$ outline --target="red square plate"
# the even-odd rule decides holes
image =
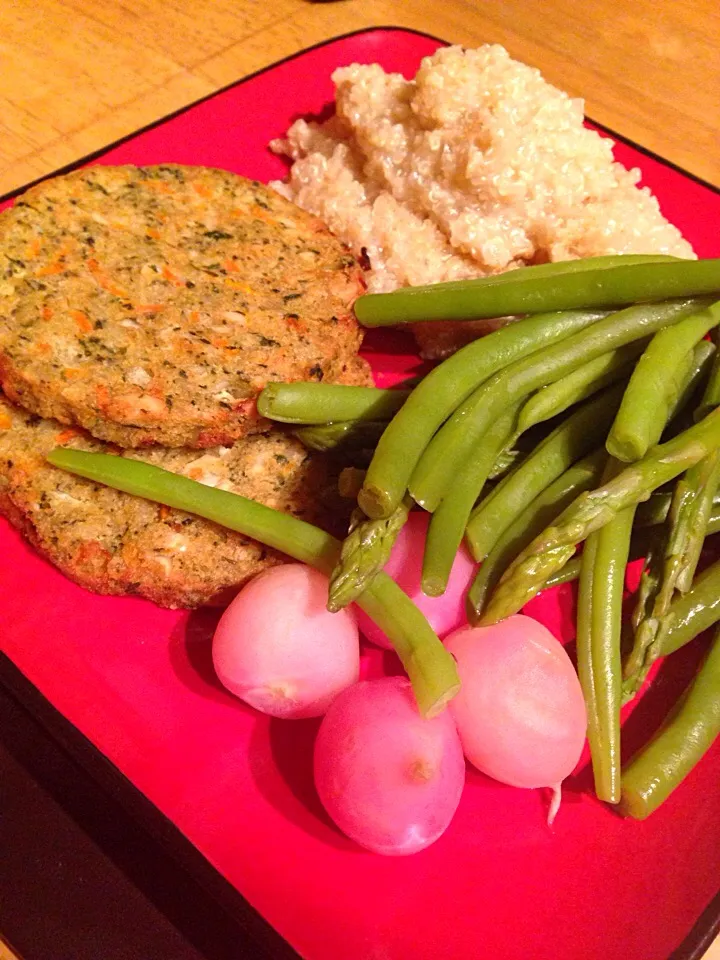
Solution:
[[[311,785],[311,750],[317,723],[271,721],[246,708],[219,687],[212,673],[209,650],[214,614],[165,611],[138,599],[101,598],[78,588],[34,554],[5,522],[0,522],[0,648],[25,677],[154,805],[298,952],[311,960],[418,960],[492,957],[496,960],[604,960],[618,957],[663,960],[678,946],[717,891],[720,873],[720,743],[716,746],[677,792],[648,822],[624,821],[589,795],[586,763],[567,787],[564,805],[552,830],[545,825],[543,799],[537,793],[504,787],[471,770],[457,816],[445,836],[427,851],[407,859],[382,858],[363,852],[339,834],[324,815]],[[410,75],[440,41],[400,29],[376,29],[339,38],[275,65],[118,144],[92,160],[107,163],[175,162],[219,166],[262,180],[283,175],[284,164],[266,146],[298,116],[321,112],[332,98],[331,70],[354,61],[373,62]],[[720,255],[720,194],[653,156],[620,142],[615,156],[626,165],[638,166],[667,214],[704,256]],[[686,649],[661,671],[625,726],[628,750],[648,736],[697,662],[698,650]],[[396,375],[416,364],[409,340],[401,335],[369,344],[368,354],[379,376]],[[532,611],[564,639],[571,639],[572,591],[561,588],[534,602]],[[381,658],[371,654],[368,669],[378,670]]]

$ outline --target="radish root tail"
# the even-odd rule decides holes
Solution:
[[[562,782],[560,782],[550,787],[552,794],[548,811],[547,822],[548,826],[552,825],[559,810],[561,802],[561,792]]]

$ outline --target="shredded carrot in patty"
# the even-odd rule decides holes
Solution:
[[[170,508],[165,505],[159,505],[159,518],[164,521],[170,517],[172,512]]]
[[[37,256],[40,251],[41,247],[41,241],[39,237],[35,237],[28,245],[25,254],[25,259],[32,259]]]
[[[47,306],[43,306],[41,311],[41,315],[43,320],[48,321],[52,318],[53,314],[53,310]]]
[[[161,272],[162,277],[176,286],[180,287],[184,286],[184,281],[166,265],[163,265]]]
[[[54,439],[56,444],[64,444],[78,435],[78,431],[73,428],[69,428],[62,431],[57,434]]]
[[[203,184],[198,183],[194,182],[192,186],[195,192],[199,195],[203,197],[208,198],[212,196],[212,192],[208,187]]]
[[[65,259],[70,249],[70,241],[64,243],[58,250],[53,260],[37,270],[34,275],[39,277],[57,274],[65,272],[66,268]]]
[[[134,305],[134,310],[136,313],[141,314],[157,313],[165,309],[166,305],[161,303],[155,304]]]
[[[35,271],[35,276],[40,277],[58,274],[64,272],[66,268],[64,263],[60,258]]]
[[[171,185],[164,181],[152,179],[147,179],[142,181],[143,186],[147,187],[161,193],[170,194],[172,191]]]
[[[82,311],[73,309],[69,311],[71,317],[77,324],[82,333],[92,332],[92,325],[87,315]]]
[[[63,379],[83,379],[88,376],[88,371],[83,368],[64,368],[62,372]]]
[[[287,324],[290,328],[295,330],[301,333],[306,332],[307,328],[306,324],[302,322],[299,318],[293,317],[295,316],[286,315],[285,319]]]
[[[87,265],[89,270],[100,287],[115,296],[121,298],[127,298],[127,292],[115,283],[105,272],[96,259],[88,258]]]
[[[277,224],[278,220],[272,216],[263,208],[257,204],[253,204],[250,210],[252,216],[271,225]]]
[[[253,292],[252,288],[247,284],[229,277],[225,277],[224,282],[226,285],[239,290],[247,294],[252,294]]]
[[[0,409],[0,429],[8,429],[12,426],[12,421],[10,415],[4,410]]]

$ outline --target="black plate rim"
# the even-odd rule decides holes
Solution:
[[[99,784],[126,808],[139,824],[158,840],[215,898],[219,906],[247,922],[250,934],[279,960],[290,960],[299,955],[229,881],[222,876],[175,825],[77,728],[65,718],[4,653],[0,652],[0,682],[42,725],[63,751],[80,763]],[[43,181],[72,171],[99,158],[111,150],[211,99],[312,51],[346,39],[368,33],[400,32],[442,43],[448,42],[428,32],[392,25],[371,26],[337,35],[302,49],[238,79],[70,163],[0,196],[0,204],[10,200]],[[700,960],[720,931],[720,889],[680,945],[667,960]],[[718,194],[720,188],[606,126],[588,118],[593,124],[607,134]]]

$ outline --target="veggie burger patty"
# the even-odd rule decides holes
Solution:
[[[264,185],[221,170],[163,164],[153,167],[91,167],[36,185],[0,216],[0,383],[8,397],[37,414],[84,427],[95,436],[128,447],[158,444],[199,448],[228,443],[268,426],[257,414],[255,399],[267,381],[300,380],[370,383],[367,365],[356,357],[362,335],[352,313],[352,304],[362,289],[361,268],[323,224]]]
[[[80,585],[104,594],[139,594],[165,607],[194,607],[209,602],[226,600],[252,576],[286,558],[254,541],[207,521],[76,477],[48,464],[44,457],[57,445],[98,452],[114,452],[86,434],[17,408],[0,396],[0,513],[6,516],[42,554]],[[322,456],[308,454],[299,441],[277,430],[244,438],[231,447],[218,446],[205,450],[155,448],[123,454],[242,495],[312,522],[322,522],[333,499],[334,483]]]

